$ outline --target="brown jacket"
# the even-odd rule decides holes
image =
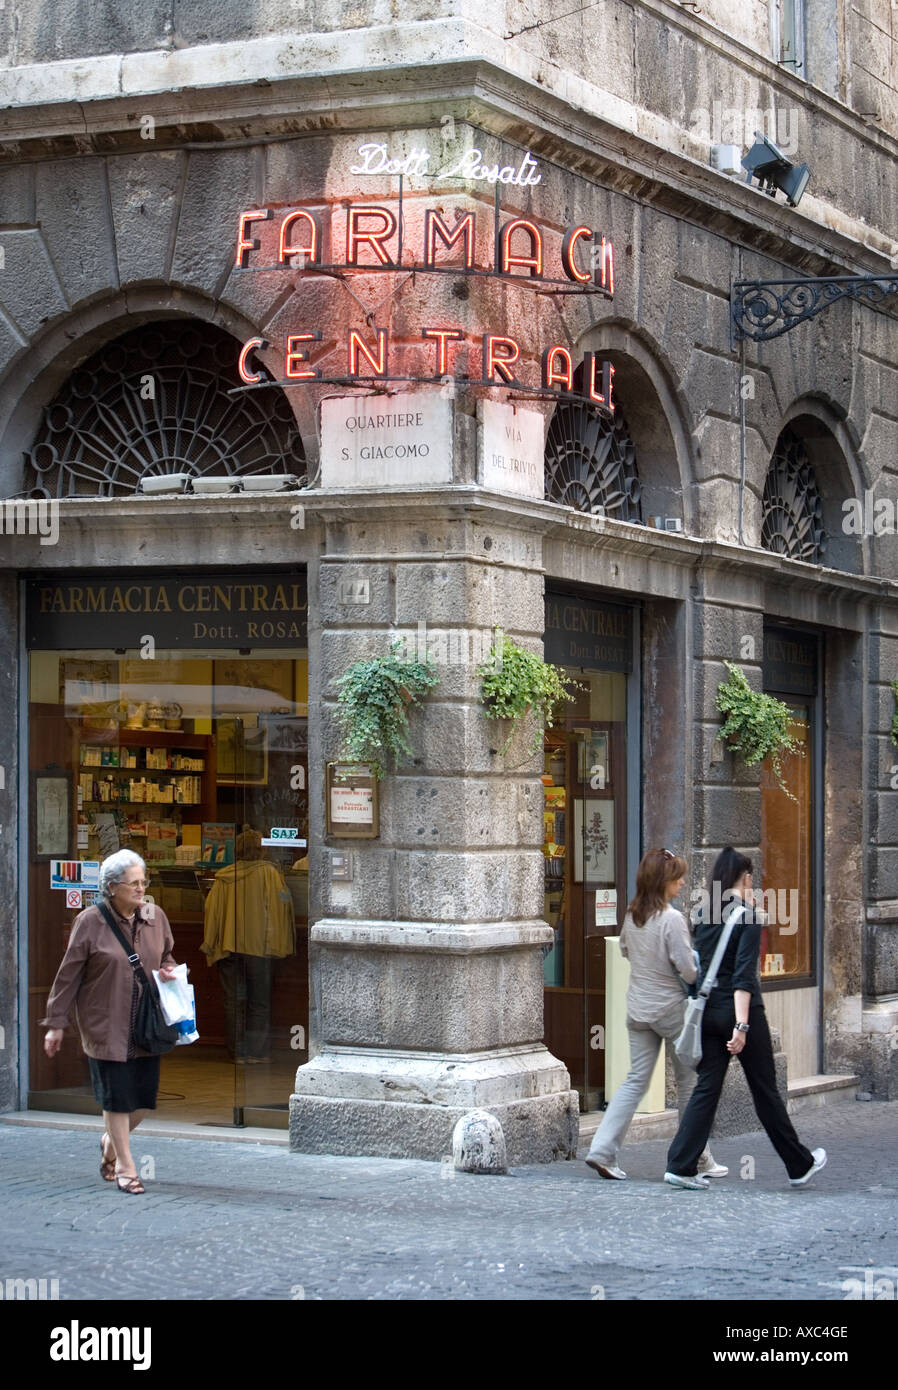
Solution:
[[[73,1011],[81,1036],[82,1045],[87,1056],[102,1060],[125,1062],[128,1056],[133,971],[125,953],[98,907],[83,910],[74,921],[66,951],[53,984],[42,1026],[65,1029],[70,1025]],[[146,904],[136,913],[136,927],[111,908],[127,943],[132,940],[146,974],[151,979],[151,971],[174,965],[172,932],[166,915],[158,906]]]

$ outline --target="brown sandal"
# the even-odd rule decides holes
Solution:
[[[121,1175],[115,1174],[115,1181],[119,1191],[131,1195],[140,1195],[146,1192],[138,1175]]]
[[[109,1138],[108,1133],[104,1132],[100,1138],[101,1160],[100,1169],[100,1173],[103,1179],[108,1182],[112,1182],[115,1177],[115,1157],[108,1159],[105,1141]]]

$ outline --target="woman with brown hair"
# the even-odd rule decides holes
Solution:
[[[685,860],[663,848],[646,851],[637,869],[635,898],[629,904],[620,936],[620,951],[630,962],[630,982],[627,997],[627,1022],[631,1064],[628,1076],[616,1092],[593,1139],[586,1163],[604,1178],[623,1180],[627,1176],[617,1165],[618,1152],[634,1114],[648,1088],[663,1040],[670,1039],[681,1117],[695,1083],[695,1073],[679,1061],[672,1047],[683,1026],[686,998],[682,983],[692,984],[698,975],[686,918],[670,904],[682,892],[687,866]],[[699,1172],[706,1176],[724,1177],[729,1170],[715,1162],[706,1145],[699,1161]]]

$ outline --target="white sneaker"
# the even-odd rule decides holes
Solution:
[[[692,1190],[699,1190],[708,1189],[710,1185],[708,1178],[700,1175],[692,1176],[677,1175],[671,1172],[665,1172],[664,1181],[674,1187]]]
[[[794,1187],[803,1186],[812,1179],[814,1175],[818,1172],[826,1165],[827,1159],[827,1154],[825,1148],[819,1148],[812,1151],[812,1156],[814,1161],[812,1167],[803,1176],[790,1179],[790,1184]]]
[[[718,1163],[710,1155],[708,1159],[699,1158],[698,1167],[698,1175],[710,1178],[722,1178],[728,1176],[729,1168]]]
[[[612,1164],[605,1164],[594,1158],[587,1157],[585,1162],[603,1178],[621,1180],[626,1180],[626,1173],[618,1167]]]

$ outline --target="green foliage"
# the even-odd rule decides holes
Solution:
[[[891,686],[896,702],[896,709],[893,713],[891,731],[891,739],[894,745],[898,746],[898,681],[892,681]]]
[[[504,756],[510,745],[518,722],[533,708],[539,720],[534,737],[534,752],[542,747],[543,728],[552,728],[558,705],[563,701],[572,700],[578,683],[567,680],[562,670],[515,643],[506,635],[503,639],[501,649],[491,648],[488,658],[478,669],[481,680],[481,697],[486,707],[485,712],[488,718],[514,720],[511,732],[499,752]]]
[[[344,731],[344,752],[347,759],[371,764],[378,779],[384,776],[386,756],[412,755],[409,739],[408,708],[439,681],[431,662],[406,661],[399,658],[397,650],[402,644],[399,638],[392,643],[390,656],[355,662],[336,683],[339,689],[340,717]]]
[[[790,714],[787,704],[766,694],[754,691],[749,685],[742,669],[729,662],[723,662],[730,674],[728,682],[718,684],[717,709],[726,716],[720,737],[729,738],[731,747],[740,753],[747,766],[752,766],[769,757],[777,785],[793,800],[798,800],[784,784],[780,757],[785,753],[804,753],[804,747],[788,733]]]

